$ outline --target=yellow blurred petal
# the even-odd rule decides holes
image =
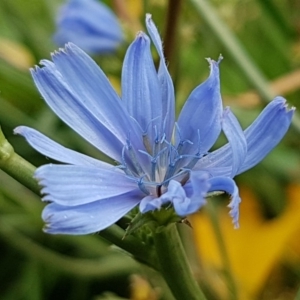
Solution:
[[[129,33],[130,35],[135,36],[136,32],[142,29],[143,28],[140,22],[140,19],[144,18],[143,5],[143,1],[141,0],[114,0],[114,7],[117,14],[122,21],[123,25],[123,29],[125,29],[125,32]]]
[[[12,65],[20,69],[26,69],[26,70],[31,67],[34,63],[34,59],[33,57],[26,47],[14,41],[9,40],[4,38],[0,38],[0,57]]]
[[[142,17],[143,11],[143,4],[142,0],[127,0],[127,10],[128,14],[132,19],[139,20],[140,17]]]
[[[300,226],[299,226],[293,237],[290,240],[287,247],[288,247],[288,250],[293,253],[293,259],[298,261],[299,263],[300,257],[300,244],[299,240],[300,234]],[[300,187],[299,183],[298,185],[294,184],[296,185],[291,185],[288,190],[288,193],[291,200],[292,198],[292,201],[300,201]]]
[[[276,263],[282,256],[287,243],[297,231],[300,226],[300,202],[294,194],[300,195],[300,187],[290,186],[288,192],[288,201],[286,209],[280,216],[275,219],[266,221],[258,214],[259,210],[257,206],[257,202],[249,189],[241,188],[241,198],[243,199],[241,207],[240,230],[234,230],[227,211],[224,209],[219,213],[219,218],[224,239],[233,273],[240,288],[249,295],[253,296],[258,293],[265,283],[273,268]],[[202,214],[193,217],[192,223],[195,230],[195,237],[199,254],[203,262],[207,262],[220,270],[222,267],[222,262],[209,218]]]
[[[130,299],[133,300],[158,300],[158,298],[157,294],[152,288],[150,284],[145,279],[138,275],[132,275],[130,278],[131,283],[130,288]]]

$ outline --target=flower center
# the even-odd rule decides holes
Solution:
[[[158,134],[151,145],[148,135],[146,134],[143,135],[143,143],[146,150],[134,149],[129,139],[127,139],[127,144],[123,146],[122,157],[122,165],[120,166],[129,178],[135,181],[140,189],[142,191],[147,195],[151,195],[159,197],[166,192],[170,180],[175,180],[179,182],[183,185],[189,180],[190,172],[198,161],[203,156],[200,151],[200,135],[198,129],[198,146],[197,153],[190,153],[189,148],[193,144],[190,140],[182,140],[179,129],[176,123],[176,128],[179,138],[179,142],[175,145],[165,139],[165,134],[158,138]]]

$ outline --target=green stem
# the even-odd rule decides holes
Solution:
[[[40,187],[37,182],[33,177],[36,168],[31,164],[16,153],[13,148],[4,136],[0,127],[0,168],[19,182],[31,190],[38,195],[40,195]],[[155,253],[148,246],[148,248],[143,244],[135,238],[130,236],[123,239],[125,235],[125,231],[116,225],[114,225],[102,231],[100,234],[104,238],[130,253],[139,260],[150,265],[155,268],[157,268]]]
[[[159,269],[157,259],[153,250],[151,247],[148,247],[139,241],[139,240],[132,236],[125,236],[125,231],[117,225],[113,225],[103,230],[99,234],[100,236],[119,247],[133,255],[139,261],[147,264],[155,269]]]
[[[0,128],[0,168],[15,179],[31,190],[36,194],[40,194],[40,188],[37,182],[33,177],[34,172],[36,168],[31,164],[16,153],[13,148],[5,138]]]
[[[195,279],[193,275],[186,256],[175,224],[173,223],[167,226],[159,227],[154,235],[154,242],[162,274],[167,282],[174,295],[177,300],[187,299],[192,300],[197,300],[206,299]]]

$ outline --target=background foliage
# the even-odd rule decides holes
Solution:
[[[287,98],[289,104],[299,108],[300,86],[300,2],[296,0],[251,0],[173,1],[180,4],[180,9],[171,19],[166,17],[168,10],[172,9],[172,2],[153,0],[104,1],[114,9],[121,19],[125,34],[126,40],[114,55],[95,57],[118,90],[122,63],[126,48],[133,38],[137,30],[144,30],[144,17],[146,12],[150,12],[165,41],[165,50],[176,91],[178,109],[182,106],[189,92],[208,76],[208,64],[204,58],[209,57],[217,59],[221,52],[224,57],[221,66],[221,84],[225,105],[230,105],[245,128],[273,96],[279,94]],[[192,229],[182,225],[182,233],[195,274],[211,299],[239,299],[296,299],[300,282],[300,157],[299,120],[297,116],[293,126],[279,146],[258,166],[237,178],[242,195],[240,230],[234,230],[227,212],[227,197],[219,197],[211,200],[206,208],[191,218]],[[163,291],[165,283],[153,270],[137,263],[130,257],[95,234],[81,237],[45,235],[41,230],[43,225],[40,216],[43,205],[38,197],[0,170],[0,245],[1,249],[0,298],[5,300],[14,299],[116,299],[123,297],[135,300],[152,299],[171,299]],[[30,148],[23,139],[11,133],[18,124],[34,127],[64,145],[96,157],[101,156],[61,122],[46,106],[35,88],[28,70],[56,49],[52,39],[55,28],[55,16],[61,0],[1,0],[0,6],[0,122],[3,132],[19,154],[37,166],[50,161]],[[172,19],[174,28],[173,42],[166,33]]]

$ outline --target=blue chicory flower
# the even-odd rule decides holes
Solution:
[[[43,201],[52,202],[45,207],[42,216],[47,225],[45,231],[50,233],[83,234],[99,231],[114,223],[138,204],[141,213],[158,210],[165,204],[172,205],[176,213],[183,217],[200,209],[205,203],[206,194],[213,191],[225,191],[231,195],[230,212],[236,227],[238,226],[238,210],[240,199],[237,186],[232,178],[257,164],[269,153],[282,138],[290,125],[295,108],[287,109],[284,98],[277,97],[267,106],[256,120],[244,132],[229,107],[223,110],[220,92],[219,61],[208,60],[210,67],[210,74],[207,80],[192,91],[185,104],[176,123],[175,121],[174,92],[172,81],[167,69],[163,55],[161,38],[149,14],[146,18],[147,29],[161,59],[157,71],[150,52],[150,38],[141,31],[126,52],[122,74],[122,100],[117,94],[102,71],[91,58],[72,43],[52,55],[53,62],[46,60],[41,61],[42,67],[37,67],[31,72],[37,87],[47,103],[61,119],[90,143],[119,163],[117,167],[63,147],[35,130],[24,126],[15,129],[15,133],[21,134],[37,151],[64,164],[50,164],[37,168],[35,176],[42,187]],[[220,134],[222,129],[228,140],[228,144],[213,152],[208,152]]]
[[[108,53],[114,51],[119,46],[123,39],[123,34],[121,28],[117,19],[113,12],[104,4],[96,0],[70,0],[60,9],[57,21],[57,31],[54,36],[54,40],[58,45],[62,46],[69,42],[74,43],[86,51],[92,54],[103,53]]]

